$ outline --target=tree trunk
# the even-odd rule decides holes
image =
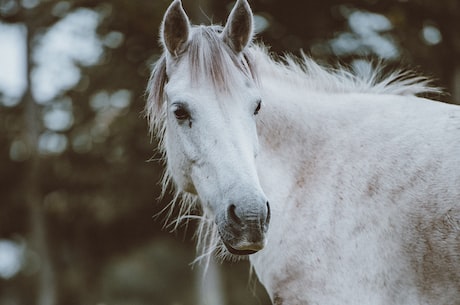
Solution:
[[[32,94],[31,87],[32,53],[32,43],[34,35],[32,31],[33,27],[26,24],[26,46],[27,74],[27,87],[22,102],[24,106],[24,111],[25,141],[31,156],[28,161],[28,167],[25,173],[24,186],[24,198],[29,212],[30,230],[29,242],[32,249],[39,257],[39,264],[38,274],[36,280],[36,305],[52,305],[56,304],[56,290],[53,270],[46,237],[46,224],[43,206],[43,196],[40,185],[40,179],[42,179],[40,172],[41,162],[38,150],[38,139],[40,134],[41,124],[39,105],[35,101]]]
[[[205,262],[198,263],[198,267],[196,272],[198,287],[198,300],[197,304],[204,305],[225,305],[224,295],[223,291],[221,266],[215,262],[215,260],[212,256],[207,267]]]
[[[453,103],[459,104],[460,106],[460,66],[457,66],[454,71],[453,76],[452,86],[453,90],[452,95]]]

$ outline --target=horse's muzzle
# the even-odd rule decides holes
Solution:
[[[230,204],[226,210],[216,217],[216,221],[221,239],[227,250],[234,255],[248,255],[253,254],[264,248],[266,241],[266,235],[269,225],[271,215],[270,214],[270,207],[268,201],[264,204],[260,204],[255,206],[240,204],[241,205]]]

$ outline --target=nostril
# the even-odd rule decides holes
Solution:
[[[265,225],[268,226],[270,221],[271,215],[270,205],[268,201],[266,203],[267,209],[267,213]]]
[[[232,204],[230,204],[230,206],[228,208],[228,216],[233,222],[237,224],[241,224],[242,221],[241,220],[238,216],[236,212],[236,205]]]

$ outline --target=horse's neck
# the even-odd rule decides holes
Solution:
[[[327,184],[333,180],[331,167],[335,168],[344,164],[358,164],[363,167],[371,154],[377,155],[385,149],[386,142],[390,141],[399,149],[382,157],[380,168],[391,168],[391,164],[401,162],[400,156],[411,153],[411,147],[423,146],[423,141],[411,138],[406,132],[434,134],[429,129],[429,124],[424,125],[420,123],[435,117],[441,117],[450,106],[444,106],[412,96],[369,93],[331,93],[323,91],[317,91],[287,83],[282,78],[274,79],[266,77],[261,83],[265,107],[261,111],[258,126],[260,149],[258,160],[259,177],[263,188],[269,192],[268,197],[277,196],[279,204],[283,202],[283,198],[292,198],[297,194],[315,191],[317,181]],[[407,120],[416,112],[418,120]],[[367,177],[359,177],[364,181]],[[406,145],[410,140],[412,145]],[[433,113],[440,114],[433,117]],[[371,171],[364,171],[371,175]]]
[[[259,137],[262,153],[270,157],[272,161],[278,159],[283,160],[283,166],[288,170],[298,168],[301,163],[308,162],[316,157],[323,144],[331,138],[340,124],[346,124],[337,117],[338,113],[332,106],[334,97],[321,93],[309,92],[305,89],[278,82],[269,78],[262,86],[264,106],[260,113],[260,122],[258,126]]]
[[[295,191],[302,192],[302,186],[308,186],[310,178],[314,180],[318,175],[318,166],[324,166],[328,159],[341,158],[338,152],[344,147],[339,147],[342,138],[350,142],[359,136],[359,122],[372,111],[372,103],[369,103],[369,99],[379,99],[378,95],[346,93],[342,94],[310,91],[304,88],[283,84],[283,80],[273,80],[269,79],[261,85],[264,101],[264,107],[261,111],[258,126],[258,130],[260,145],[260,151],[258,159],[259,175],[263,187],[270,191],[276,188],[275,194],[266,194],[280,198],[292,197]]]
[[[313,169],[315,161],[320,153],[324,142],[328,139],[333,131],[333,124],[325,125],[326,113],[321,110],[325,105],[320,106],[321,95],[309,94],[302,89],[287,88],[283,90],[283,84],[269,83],[262,84],[264,105],[259,115],[258,131],[260,146],[260,151],[258,159],[260,179],[263,186],[270,189],[276,188],[279,196],[287,196],[292,188],[308,174]]]

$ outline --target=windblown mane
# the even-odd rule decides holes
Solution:
[[[243,50],[241,54],[236,54],[221,38],[222,26],[194,26],[191,30],[190,40],[185,51],[173,60],[186,60],[190,65],[190,75],[192,82],[196,82],[202,78],[207,78],[219,92],[230,92],[237,79],[241,78],[241,74],[258,82],[264,77],[272,77],[283,81],[292,86],[301,87],[305,90],[333,93],[365,93],[407,95],[415,95],[427,93],[439,93],[440,89],[429,86],[430,80],[406,71],[395,71],[385,75],[383,71],[383,65],[373,66],[369,64],[360,65],[358,69],[347,69],[343,68],[335,69],[322,67],[313,60],[303,54],[300,58],[292,55],[276,58],[268,52],[268,48],[261,44],[254,44]],[[155,134],[159,141],[159,147],[164,156],[165,117],[166,119],[164,88],[168,81],[166,64],[167,58],[166,51],[154,65],[147,90],[148,98],[146,110],[151,132]],[[180,216],[172,223],[175,229],[183,219],[196,218],[201,219],[198,231],[198,246],[203,254],[197,260],[210,254],[219,246],[217,230],[213,221],[206,216],[206,211],[203,211],[203,216],[189,216],[190,212],[196,207],[196,197],[192,195],[176,193],[175,199],[168,207],[180,206]],[[170,180],[170,173],[166,172],[163,179],[163,193],[167,190]]]
[[[217,26],[193,26],[191,36],[186,52],[182,53],[179,57],[186,57],[190,65],[191,81],[207,77],[219,91],[229,91],[241,72],[248,78],[260,79],[261,75],[269,75],[286,80],[292,84],[301,84],[305,89],[322,92],[337,93],[367,93],[405,95],[416,95],[428,93],[440,93],[441,89],[430,86],[430,79],[417,75],[411,71],[397,70],[387,74],[383,73],[384,65],[380,64],[374,66],[370,63],[360,65],[352,69],[341,68],[335,69],[321,66],[312,59],[303,54],[300,58],[289,54],[277,59],[269,53],[268,48],[261,44],[254,44],[244,50],[242,55],[238,55],[223,42],[220,36],[223,27]],[[161,130],[161,126],[164,116],[162,110],[164,99],[164,87],[168,80],[166,69],[166,57],[164,53],[154,65],[147,90],[148,94],[148,100],[146,110],[152,130]]]
[[[273,77],[287,80],[287,83],[296,86],[300,85],[305,89],[311,91],[333,93],[364,93],[387,94],[412,96],[429,93],[441,93],[440,89],[430,85],[431,81],[429,78],[418,75],[412,71],[397,70],[389,73],[384,72],[386,65],[382,62],[375,64],[371,62],[361,61],[357,65],[352,68],[341,67],[335,68],[321,66],[302,52],[301,58],[288,54],[277,60],[269,53],[264,45],[254,45],[251,49],[255,62],[251,63],[256,69],[256,74],[265,76],[269,75]]]

